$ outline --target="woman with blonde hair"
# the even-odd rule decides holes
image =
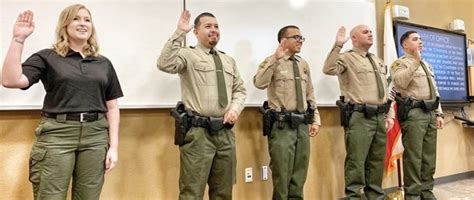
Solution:
[[[112,170],[116,165],[118,158],[118,139],[120,114],[117,99],[123,95],[118,78],[111,62],[105,57],[98,53],[99,49],[95,30],[90,12],[85,6],[77,4],[66,8],[61,12],[56,31],[56,41],[52,49],[44,49],[30,56],[25,62],[21,63],[21,56],[26,39],[34,31],[33,12],[28,10],[20,13],[14,26],[12,39],[4,62],[2,77],[2,86],[9,88],[18,88],[25,90],[41,80],[46,92],[42,109],[42,118],[35,131],[36,141],[31,150],[29,180],[33,184],[34,199],[66,199],[68,187],[72,177],[72,199],[99,199],[104,179],[104,174]]]

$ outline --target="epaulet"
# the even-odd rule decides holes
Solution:
[[[195,49],[195,46],[189,46],[189,48],[194,49]]]
[[[295,57],[300,58],[302,57],[298,55],[294,55],[296,56]]]
[[[220,53],[225,54],[227,54],[225,52],[218,50]]]
[[[401,66],[401,61],[397,60],[393,62],[391,66],[391,69],[394,70],[395,70]]]

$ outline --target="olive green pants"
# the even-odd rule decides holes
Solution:
[[[232,131],[224,128],[214,135],[210,135],[206,128],[196,127],[192,127],[187,133],[185,137],[185,144],[180,147],[180,174],[179,187],[180,189],[179,200],[199,200],[203,199],[206,183],[209,185],[209,196],[210,200],[228,200],[232,199],[232,188],[235,181],[235,170],[236,166],[235,147],[235,137]]]
[[[32,148],[30,160],[30,172],[29,179],[33,185],[34,199],[57,200],[65,200],[67,197],[67,192],[72,176],[72,199],[77,200],[90,200],[99,199],[102,186],[104,182],[104,172],[105,158],[108,146],[108,124],[106,118],[102,118],[93,122],[82,123],[73,121],[63,121],[47,118],[43,118],[36,130],[36,141]]]
[[[437,135],[435,115],[433,112],[424,112],[422,109],[416,108],[409,111],[407,120],[401,123],[402,133],[402,142],[405,149],[403,155],[404,188],[406,200],[425,199],[436,199],[432,192],[434,185],[434,176],[436,164],[436,153]]]
[[[345,162],[345,187],[346,199],[362,199],[364,195],[368,200],[380,200],[384,199],[384,193],[381,187],[382,183],[384,167],[384,160],[386,149],[386,136],[384,116],[383,114],[378,114],[370,118],[366,118],[363,113],[355,111],[352,115],[348,126],[345,130],[346,157]],[[361,190],[364,190],[364,194],[361,194]]]
[[[268,139],[270,159],[271,157],[270,166],[272,172],[273,188],[273,200],[303,199],[303,190],[307,175],[310,151],[309,130],[307,124],[300,124],[297,129],[293,129],[286,123],[283,129],[278,128],[274,125],[270,136]]]

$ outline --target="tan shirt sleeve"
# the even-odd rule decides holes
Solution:
[[[231,102],[230,109],[234,111],[239,115],[245,107],[244,102],[245,104],[246,95],[247,95],[243,80],[242,79],[239,71],[234,60],[232,59],[234,74],[233,79],[232,92],[231,96],[232,98]]]
[[[275,56],[271,56],[267,58],[259,65],[256,75],[253,78],[253,82],[255,87],[259,89],[264,89],[268,87],[270,83],[274,73],[275,69],[280,63],[281,62],[274,57]]]
[[[157,67],[162,71],[173,74],[181,72],[182,70],[186,68],[186,61],[185,57],[180,54],[180,50],[182,49],[181,44],[185,37],[186,33],[180,30],[176,30],[171,37],[166,43],[163,48],[161,54],[158,59],[157,63]]]
[[[393,77],[393,80],[398,87],[402,89],[407,89],[411,81],[413,80],[415,71],[417,71],[420,66],[418,63],[418,65],[414,64],[407,65],[404,63],[399,60],[401,59],[399,59],[392,64],[391,69],[391,73]]]
[[[340,57],[340,52],[342,48],[342,47],[335,45],[334,45],[332,49],[328,55],[325,61],[323,69],[323,73],[329,75],[337,75],[343,73],[346,69],[346,65]]]

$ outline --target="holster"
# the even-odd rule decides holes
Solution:
[[[349,103],[345,102],[344,100],[344,96],[340,96],[340,99],[336,101],[336,105],[339,107],[340,111],[340,116],[341,126],[345,127],[349,126],[349,122],[352,114],[352,110]]]
[[[305,120],[306,124],[312,124],[314,120],[314,113],[316,109],[316,106],[312,104],[308,101],[307,103],[308,107],[306,111]]]
[[[171,114],[175,120],[175,137],[174,144],[180,146],[184,144],[184,140],[187,132],[188,132],[191,127],[190,117],[186,111],[185,108],[184,104],[180,101],[178,101],[176,107],[171,109]]]
[[[402,98],[399,93],[395,97],[395,99],[398,105],[397,114],[398,119],[402,122],[406,120],[407,120],[409,111],[412,109],[414,100],[411,97],[407,98]]]
[[[262,131],[264,136],[269,136],[271,135],[271,131],[274,123],[274,112],[270,109],[268,105],[268,101],[264,101],[263,105],[259,109],[262,114]]]

